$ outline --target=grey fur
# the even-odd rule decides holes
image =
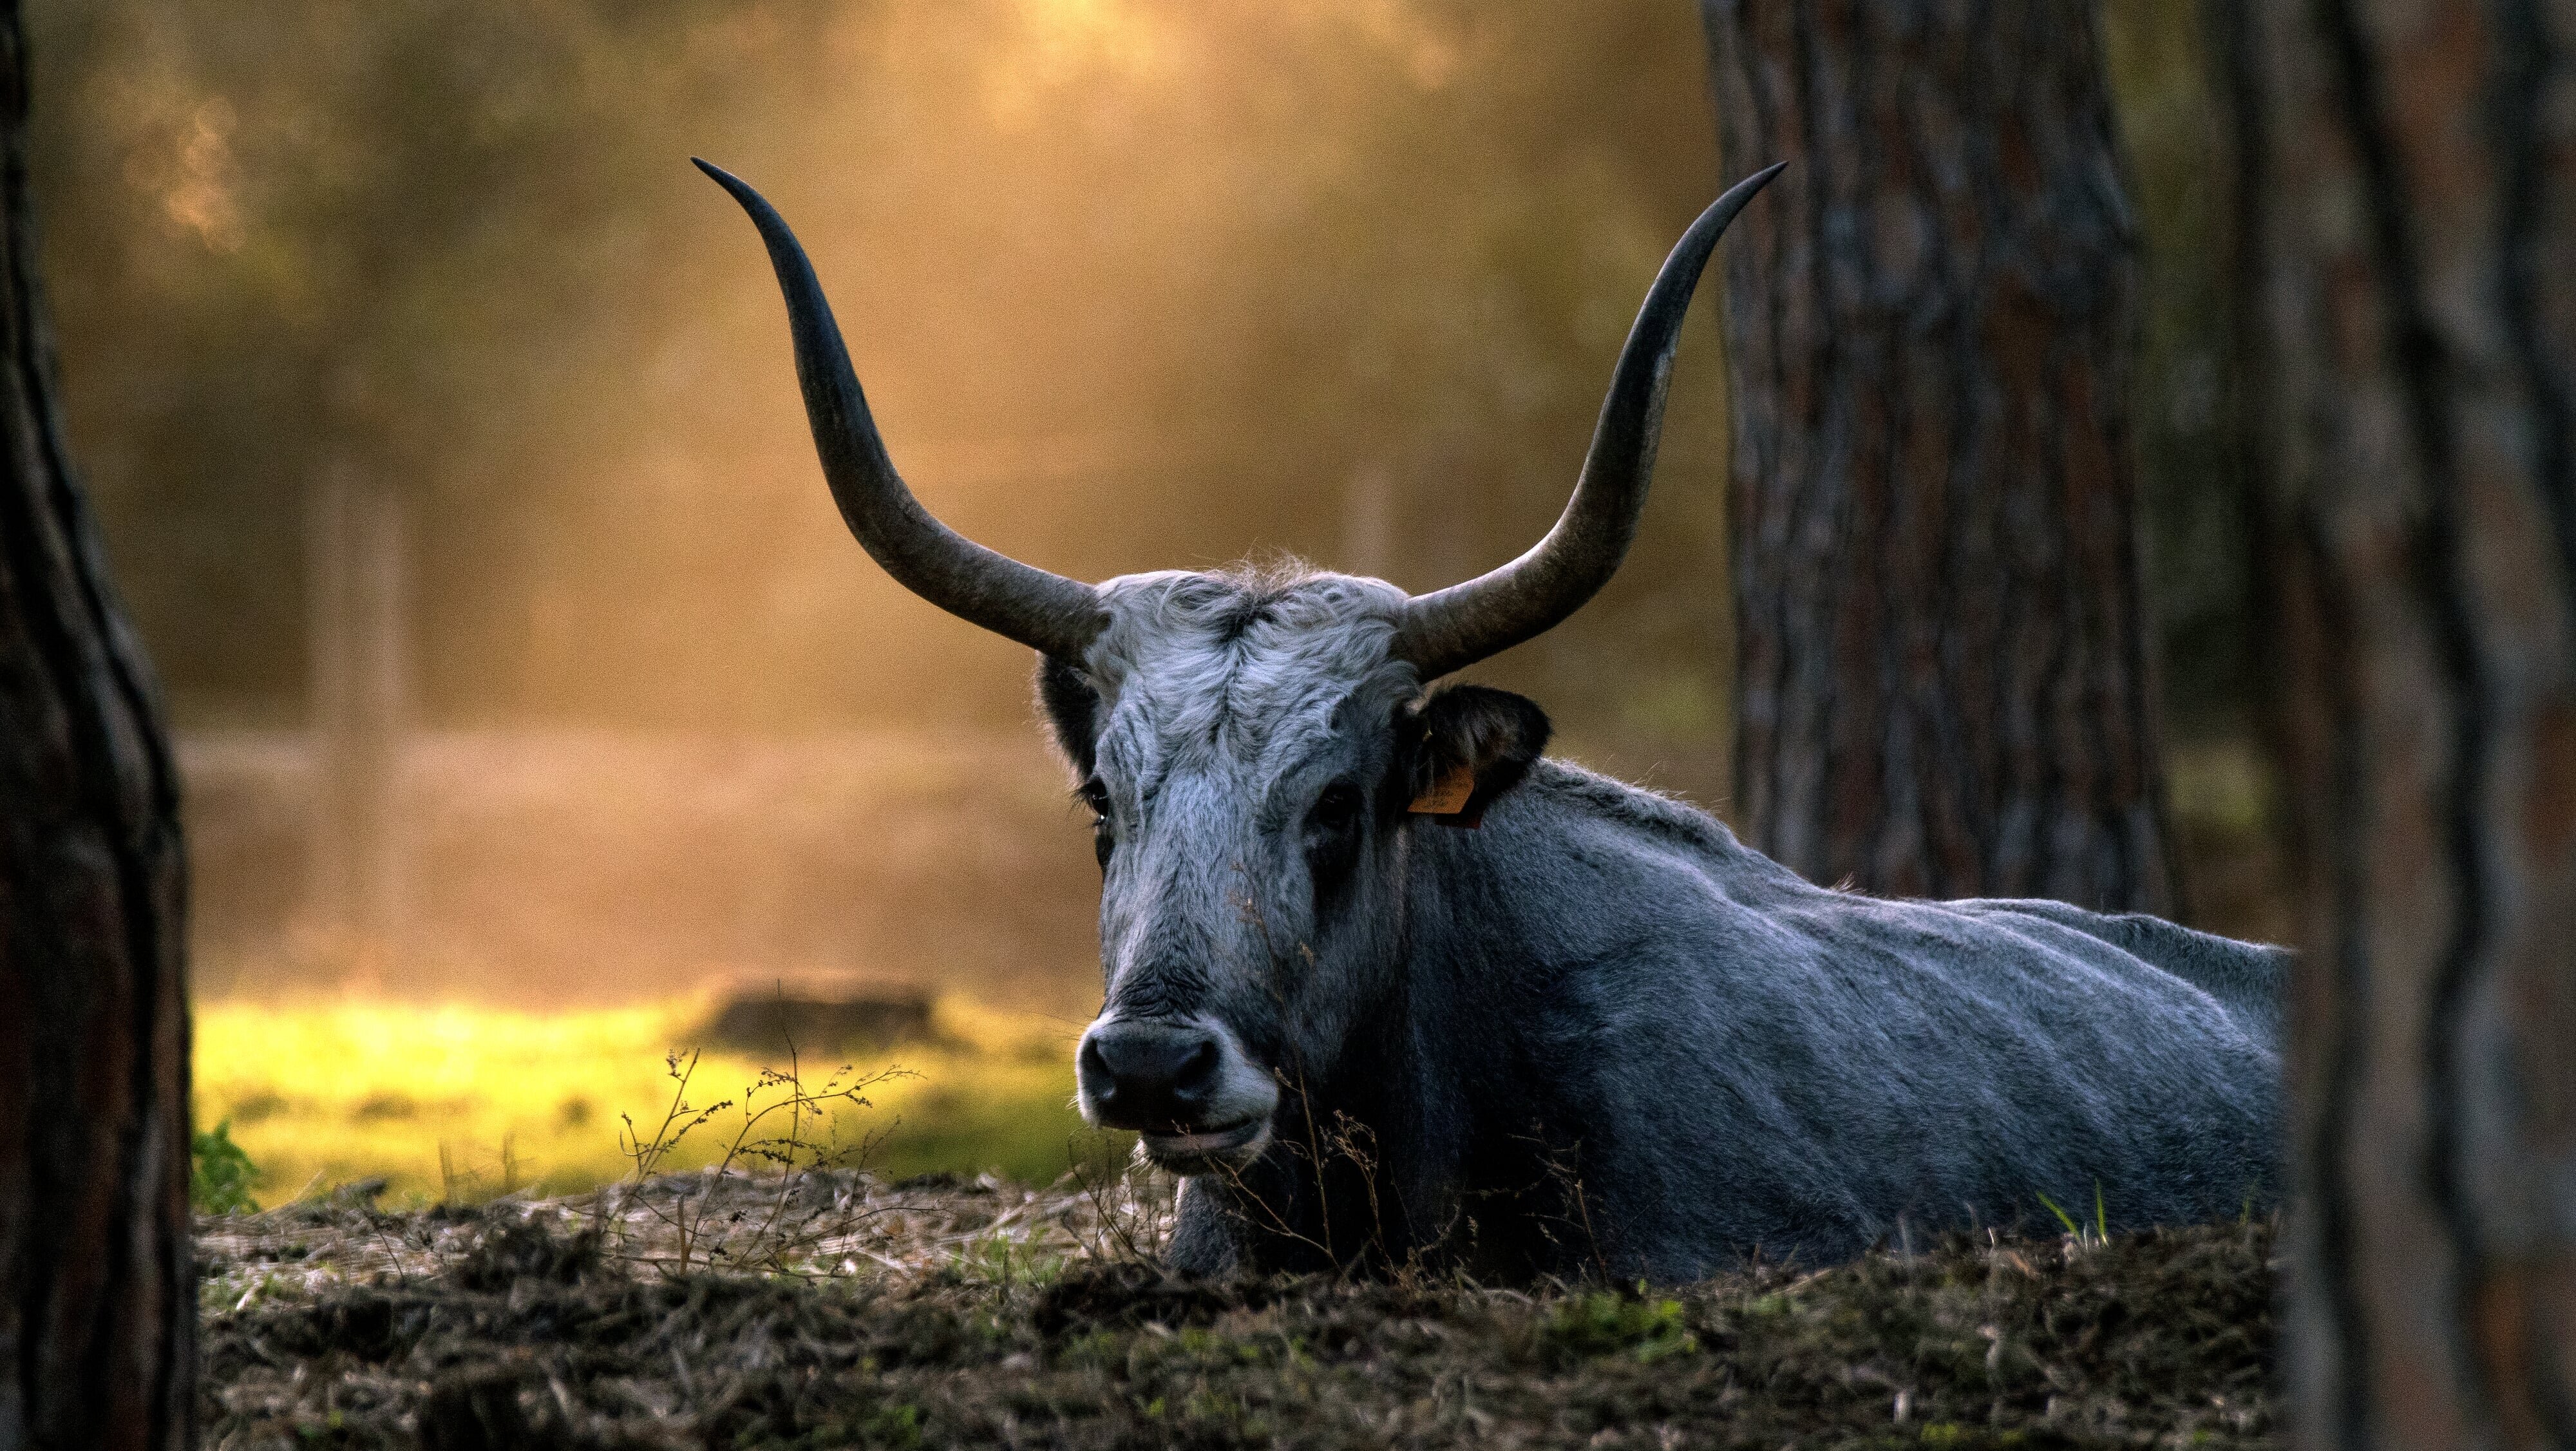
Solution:
[[[2128,1225],[2202,1221],[2275,1196],[2282,953],[2139,917],[2105,917],[2050,902],[1901,902],[1818,888],[1748,848],[1702,811],[1557,761],[1542,761],[1469,832],[1405,813],[1403,783],[1421,681],[1387,650],[1406,597],[1386,583],[1324,573],[1134,575],[1100,587],[1111,618],[1077,671],[1050,661],[1045,696],[1068,754],[1102,791],[1116,844],[1103,879],[1103,1019],[1214,1022],[1225,1029],[1226,1114],[1271,1101],[1271,1135],[1236,1156],[1174,1158],[1190,1178],[1172,1257],[1182,1268],[1288,1267],[1428,1252],[1490,1272],[1694,1276],[1753,1255],[1833,1260],[1900,1232],[2034,1217],[2040,1194]],[[1351,867],[1327,881],[1308,812],[1334,780],[1369,791]]]

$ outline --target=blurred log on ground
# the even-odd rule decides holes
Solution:
[[[0,1446],[122,1451],[193,1446],[196,1290],[189,1237],[188,1035],[184,989],[184,880],[174,774],[152,673],[122,615],[92,520],[67,460],[55,400],[50,326],[37,283],[36,234],[27,192],[25,55],[17,3],[0,0],[0,255],[6,266],[5,313],[0,313]]]
[[[796,979],[739,980],[720,990],[696,1041],[703,1047],[751,1053],[772,1066],[782,1066],[797,1056],[811,1069],[833,1054],[879,1052],[899,1045],[928,1043],[935,1039],[933,1000],[922,992],[827,975],[806,975]]]
[[[1735,419],[1732,549],[1738,644],[1736,810],[1757,845],[1810,878],[1907,896],[2043,895],[2103,909],[2170,911],[2177,896],[2159,783],[2157,709],[2140,588],[2132,385],[2139,330],[2137,246],[2092,9],[2048,3],[1879,5],[1811,0],[1704,0],[1727,176],[1786,160],[1791,167],[1738,223],[1726,247],[1729,356]]]
[[[2235,204],[2259,298],[2245,319],[2247,407],[2269,475],[2270,569],[2295,846],[2310,903],[2293,1003],[2296,1168],[2305,1198],[2291,1238],[2289,1377],[2306,1446],[2446,1447],[2576,1445],[2576,975],[2576,272],[2576,4],[2324,3],[2218,7],[2240,135]]]

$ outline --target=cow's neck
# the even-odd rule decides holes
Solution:
[[[1429,1246],[1426,1221],[1436,1220],[1438,1176],[1423,1172],[1442,1157],[1444,1105],[1414,1026],[1426,1018],[1399,988],[1396,998],[1365,1017],[1362,1031],[1328,1074],[1287,1070],[1284,1096],[1274,1117],[1274,1146],[1239,1180],[1226,1187],[1249,1263],[1257,1268],[1317,1269],[1363,1262],[1401,1264]]]
[[[1330,1077],[1293,1083],[1275,1119],[1277,1143],[1230,1191],[1251,1264],[1303,1269],[1366,1258],[1456,1260],[1498,1273],[1579,1272],[1590,1264],[1584,1202],[1585,1126],[1568,1105],[1581,1101],[1578,1066],[1552,1060],[1549,1042],[1560,986],[1624,934],[1617,919],[1625,904],[1588,890],[1581,877],[1553,869],[1571,849],[1568,832],[1588,811],[1541,789],[1475,831],[1417,825],[1407,875],[1403,961],[1389,999],[1364,1017],[1365,1028]]]
[[[1452,1106],[1453,1130],[1439,1160],[1460,1221],[1475,1225],[1467,1257],[1476,1267],[1507,1275],[1580,1272],[1590,1261],[1583,1195],[1585,1125],[1570,1107],[1584,1097],[1551,1046],[1555,991],[1568,974],[1581,971],[1591,953],[1581,934],[1568,934],[1568,922],[1599,924],[1621,904],[1580,899],[1553,865],[1567,851],[1565,810],[1526,786],[1527,796],[1494,813],[1480,829],[1418,828],[1410,884],[1408,981],[1440,1032],[1421,1034],[1429,1097]]]

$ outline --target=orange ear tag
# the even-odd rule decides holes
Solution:
[[[1472,767],[1462,764],[1449,769],[1427,790],[1410,803],[1408,809],[1410,813],[1442,816],[1454,816],[1464,811],[1474,792],[1476,781]]]

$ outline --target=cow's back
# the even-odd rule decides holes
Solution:
[[[2277,1052],[2280,1046],[2290,954],[2282,948],[2216,936],[2144,914],[2102,914],[2047,900],[1980,899],[1952,904],[1964,910],[2015,914],[2054,922],[2098,939],[2210,994]]]
[[[2031,1215],[2041,1194],[2091,1207],[2097,1186],[2114,1223],[2176,1222],[2230,1212],[2275,1193],[2280,954],[2143,918],[2105,916],[2045,902],[1897,902],[1817,888],[1742,845],[1702,812],[1551,762],[1491,818],[1485,849],[1512,858],[1535,911],[1521,926],[1549,986],[1536,1058],[1567,1098],[1566,1119],[1591,1125],[1591,1168],[1638,1268],[1671,1274],[1711,1268],[1751,1247],[1837,1257],[1886,1235]]]

